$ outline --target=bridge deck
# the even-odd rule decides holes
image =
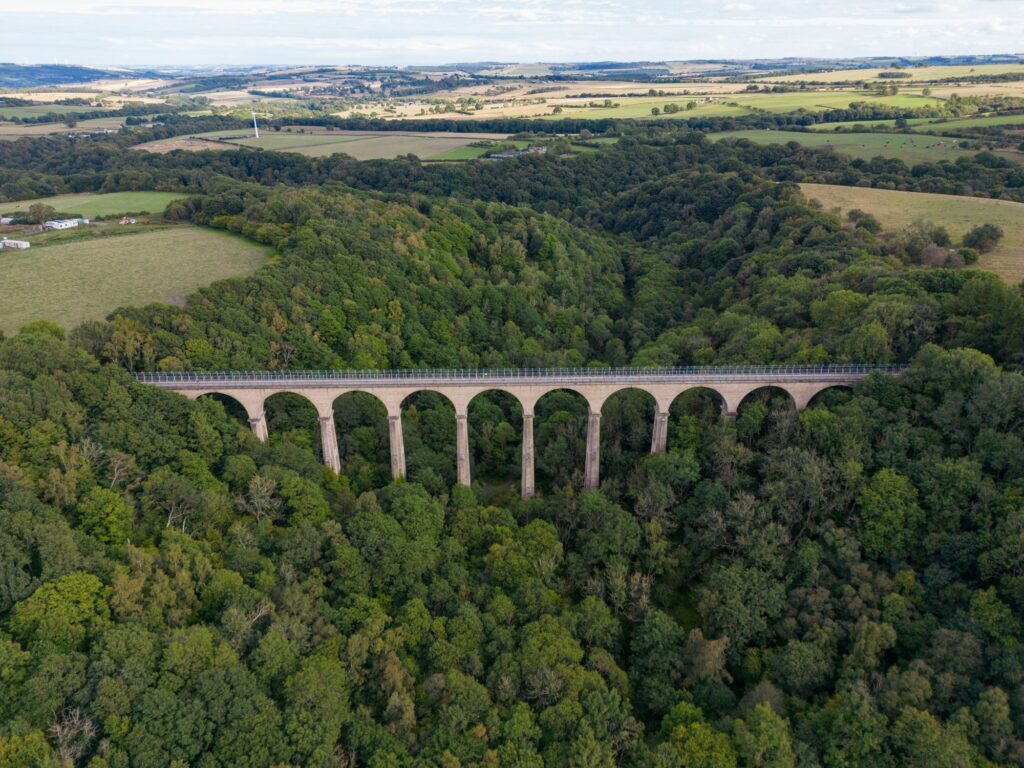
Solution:
[[[238,388],[285,387],[289,386],[316,387],[406,387],[411,384],[421,386],[571,385],[632,383],[639,384],[718,382],[810,382],[849,381],[864,378],[876,372],[896,375],[907,367],[900,365],[783,365],[779,366],[702,366],[666,368],[576,368],[522,369],[425,369],[344,371],[150,372],[134,374],[139,382],[176,389],[188,389],[229,384]]]

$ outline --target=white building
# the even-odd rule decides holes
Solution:
[[[12,224],[14,220],[13,217],[0,217],[0,225],[7,225]]]
[[[31,243],[27,241],[10,239],[3,237],[0,241],[0,250],[12,249],[21,250],[27,249],[31,247]]]
[[[62,230],[77,227],[84,224],[88,224],[90,220],[83,218],[72,218],[74,219],[50,220],[43,223],[44,228],[50,230]]]

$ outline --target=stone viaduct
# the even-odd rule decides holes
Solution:
[[[405,456],[401,414],[402,402],[414,393],[428,391],[442,394],[454,405],[456,417],[458,483],[471,484],[469,451],[468,406],[477,395],[491,390],[511,394],[523,407],[521,493],[525,499],[534,495],[534,406],[543,395],[556,390],[569,390],[581,395],[589,404],[584,481],[585,489],[598,488],[600,457],[600,423],[603,404],[612,394],[629,388],[648,392],[656,402],[651,451],[657,453],[666,450],[669,410],[675,398],[689,389],[706,388],[719,394],[726,417],[734,417],[743,399],[756,390],[771,386],[787,392],[796,410],[804,409],[815,395],[831,387],[852,385],[874,373],[899,374],[901,366],[861,365],[799,366],[795,365],[667,368],[352,371],[225,372],[137,373],[137,380],[195,399],[203,395],[218,394],[233,398],[246,410],[252,430],[261,441],[269,439],[263,403],[274,394],[292,393],[306,398],[318,410],[324,463],[336,473],[341,469],[333,407],[337,397],[350,392],[366,392],[378,398],[388,413],[392,477],[396,479],[405,477]]]

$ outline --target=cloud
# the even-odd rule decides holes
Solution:
[[[84,64],[211,64],[308,63],[426,64],[473,60],[556,60],[730,58],[807,56],[928,55],[947,53],[995,53],[1016,51],[1024,37],[1024,16],[1007,13],[1009,0],[728,0],[444,0],[104,0],[32,0],[4,13],[0,41],[6,59],[38,61],[73,59]]]

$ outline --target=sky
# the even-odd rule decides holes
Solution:
[[[1024,53],[1024,0],[551,0],[125,0],[0,0],[0,60],[21,63],[68,63],[95,66],[113,65],[322,64],[419,65],[477,61],[544,62],[612,60],[681,60],[710,58],[849,57],[859,56]]]

